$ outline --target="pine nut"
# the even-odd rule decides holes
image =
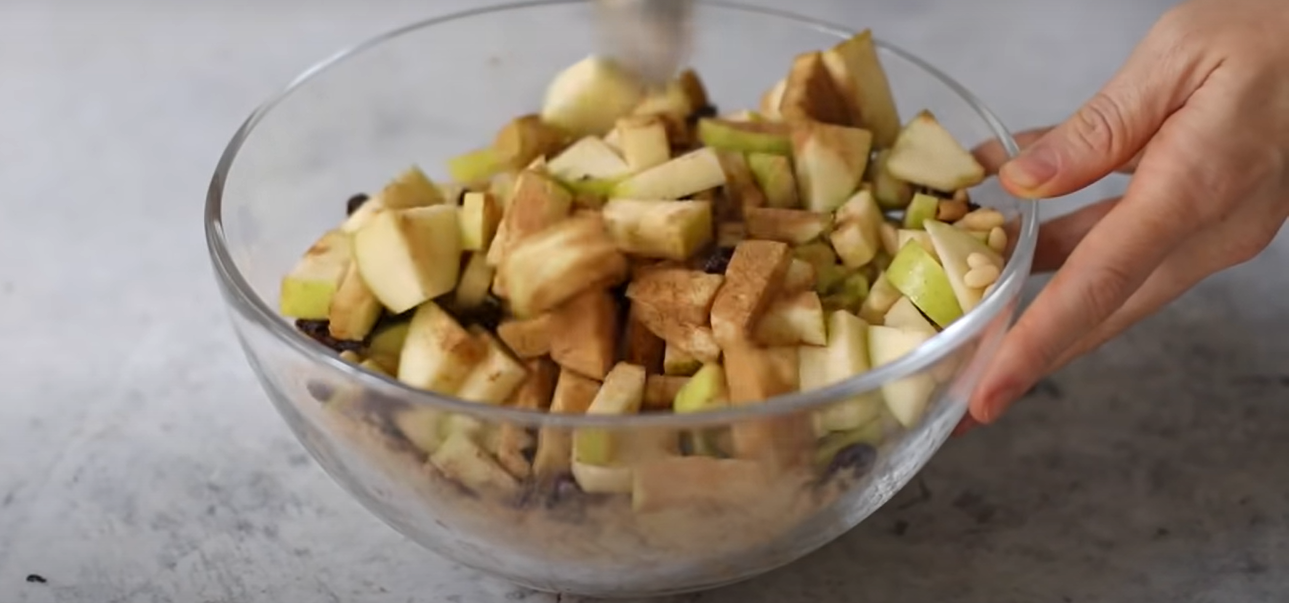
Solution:
[[[1005,222],[1005,217],[999,212],[991,208],[981,208],[967,214],[955,223],[955,226],[969,230],[982,231],[989,231],[994,228],[1002,226]]]
[[[974,289],[982,289],[994,283],[1000,275],[998,268],[992,265],[972,269],[963,276],[963,283],[967,286]]]
[[[1008,240],[1006,232],[1000,225],[990,230],[987,240],[987,244],[990,248],[999,253],[1003,253],[1007,246]]]
[[[969,205],[971,201],[968,191],[965,189],[959,189],[955,191],[952,197],[953,201],[959,201],[963,203]]]
[[[992,264],[992,263],[987,256],[981,253],[971,253],[966,260],[968,266],[973,269],[978,268]]]
[[[952,200],[942,200],[939,204],[937,210],[936,219],[942,222],[951,223],[958,221],[968,214],[969,209],[966,203],[962,201]]]

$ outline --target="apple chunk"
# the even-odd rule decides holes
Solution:
[[[617,307],[612,295],[601,289],[591,289],[577,295],[550,312],[551,358],[564,368],[595,379],[603,379],[614,364],[618,340]]]
[[[522,358],[535,358],[549,354],[551,349],[553,336],[551,325],[550,314],[543,314],[536,317],[524,320],[505,320],[497,327],[497,335],[515,354]]]
[[[585,289],[595,286],[604,286],[625,277],[627,270],[627,261],[606,233],[602,221],[593,217],[577,216],[520,241],[507,255],[501,267],[501,274],[506,284],[512,311],[519,317],[534,316],[557,306]]]
[[[336,339],[358,341],[365,339],[379,318],[383,309],[381,304],[362,279],[356,264],[351,262],[345,276],[333,297],[328,315],[330,335]]]
[[[435,205],[399,211],[386,211],[376,215],[353,236],[354,257],[364,281],[379,300],[393,313],[402,313],[415,307],[425,301],[451,291],[456,285],[460,270],[461,249],[457,206]]]
[[[518,481],[502,468],[490,454],[479,446],[464,432],[454,432],[442,444],[430,457],[430,463],[445,475],[472,491],[508,495],[514,494],[519,488]]]
[[[580,139],[547,163],[547,171],[561,181],[571,183],[592,180],[610,180],[626,176],[632,171],[625,160],[599,137],[589,136]]]
[[[644,90],[640,83],[613,61],[592,55],[576,63],[558,74],[548,86],[541,114],[542,120],[558,127],[578,137],[589,135],[603,135],[613,127],[617,119],[630,113],[644,96]]]
[[[473,309],[483,305],[487,300],[489,290],[495,276],[495,270],[487,264],[486,258],[482,252],[473,252],[470,256],[461,274],[460,280],[454,292],[455,308],[461,310]]]
[[[969,264],[969,258],[977,255],[1000,272],[1004,266],[1004,260],[1002,256],[973,236],[968,232],[934,220],[929,220],[924,223],[924,227],[935,249],[963,312],[968,312],[978,306],[984,295],[984,288],[969,287],[964,281],[966,274],[974,268]]]
[[[769,241],[745,241],[737,245],[725,271],[725,283],[718,291],[711,310],[711,322],[716,339],[723,347],[743,342],[751,335],[750,331],[766,307],[773,299],[774,289],[781,284],[791,261],[791,250],[786,244]]]
[[[537,450],[533,462],[533,472],[538,481],[547,482],[568,471],[572,454],[572,444],[569,430],[551,427],[544,427],[539,430]],[[600,387],[600,383],[567,370],[562,370],[559,375],[550,405],[550,412],[554,414],[584,414],[593,402]]]
[[[646,373],[643,367],[620,362],[609,372],[591,404],[586,410],[586,414],[614,415],[635,414],[640,409],[645,389]],[[574,431],[573,438],[573,461],[594,465],[608,465],[614,460],[614,434],[604,429],[588,428],[581,428]]]
[[[822,303],[817,293],[811,290],[778,299],[767,308],[757,324],[754,334],[754,339],[761,344],[769,346],[784,346],[805,344],[822,346],[827,343]]]
[[[888,148],[894,143],[900,129],[900,120],[889,82],[879,58],[869,30],[865,30],[823,53],[823,61],[837,88],[850,110],[853,124],[865,127],[873,132],[875,147]]]
[[[667,162],[672,157],[666,127],[661,118],[654,115],[644,115],[642,116],[630,116],[619,120],[616,127],[622,156],[625,160],[630,172],[639,172]]]
[[[905,427],[911,427],[916,424],[924,412],[936,385],[935,381],[931,374],[922,372],[883,385],[882,392],[887,406],[893,416]],[[888,364],[912,351],[927,341],[931,336],[923,332],[905,330],[884,326],[871,326],[868,332],[869,349],[874,367]]]
[[[788,125],[770,122],[738,122],[704,117],[698,124],[699,137],[704,145],[720,150],[744,153],[762,153],[783,156],[792,155],[791,131]]]
[[[757,500],[774,487],[763,466],[755,461],[731,459],[719,459],[702,456],[664,458],[640,465],[633,470],[632,507],[636,513],[651,513],[675,509],[707,509],[738,514],[749,501]]]
[[[573,203],[572,196],[557,182],[550,177],[535,170],[524,170],[516,179],[510,200],[501,223],[488,252],[488,262],[494,266],[500,265],[511,248],[525,238],[543,230],[565,219],[571,211]]]
[[[986,175],[984,167],[928,112],[924,111],[914,118],[900,133],[892,149],[887,166],[889,173],[898,179],[942,191],[954,191],[976,185],[983,181]]]
[[[864,321],[845,311],[835,311],[828,318],[828,339],[826,347],[820,348],[801,347],[800,351],[801,389],[805,391],[829,386],[868,371],[872,366],[868,348],[868,326]],[[820,411],[819,423],[824,431],[846,431],[860,427],[880,415],[881,401],[872,395],[864,395],[853,399],[836,403]]]
[[[486,251],[491,243],[502,217],[502,209],[499,203],[491,193],[483,192],[469,192],[464,195],[459,215],[461,232],[460,236],[462,248],[469,251]]]
[[[912,242],[903,247],[893,260],[885,275],[891,284],[901,293],[906,296],[924,313],[943,329],[961,316],[963,312],[943,267],[920,245]]]
[[[418,167],[413,166],[404,171],[382,189],[378,195],[381,203],[384,207],[391,209],[403,209],[435,205],[445,203],[440,190]]]
[[[452,158],[447,161],[448,173],[453,180],[468,186],[477,186],[486,185],[498,173],[504,171],[506,167],[492,147],[485,147]]]
[[[725,280],[723,276],[679,268],[655,268],[644,271],[633,280],[626,290],[626,296],[633,301],[649,305],[683,322],[699,325],[707,323],[715,297]]]
[[[540,157],[553,155],[563,149],[568,134],[558,128],[542,121],[541,116],[530,114],[514,118],[498,131],[494,139],[492,147],[496,160],[511,170],[522,170]]]
[[[668,201],[613,199],[602,208],[602,216],[612,240],[623,252],[641,257],[680,260],[687,259],[712,240],[712,204],[704,201]]]
[[[309,248],[291,271],[282,279],[279,302],[279,310],[285,316],[302,319],[319,320],[327,318],[333,299],[346,276],[351,262],[351,244],[349,236],[340,231],[330,231],[324,235]]]
[[[850,113],[827,68],[822,54],[817,51],[798,55],[793,61],[778,108],[779,112],[784,120],[790,122],[808,121],[842,125],[851,125]]]
[[[871,147],[871,134],[865,130],[818,123],[806,123],[798,126],[793,135],[796,176],[800,196],[806,208],[818,212],[829,212],[841,206],[856,191],[865,172]]]
[[[798,188],[792,161],[789,157],[762,153],[750,153],[746,159],[752,173],[766,200],[768,206],[774,208],[796,208],[801,206],[798,194]]]
[[[486,343],[465,330],[445,311],[433,302],[427,302],[418,307],[411,321],[399,361],[398,379],[410,386],[449,395],[454,394],[472,369],[484,359],[488,352]]]
[[[777,241],[792,244],[804,244],[819,238],[831,225],[832,220],[829,215],[803,210],[772,208],[749,208],[744,211],[747,233],[750,238]]]
[[[527,371],[522,363],[511,356],[498,340],[482,328],[472,326],[469,331],[475,337],[481,341],[486,351],[482,359],[466,376],[456,393],[457,397],[469,401],[491,404],[501,404],[507,400],[523,382],[527,376]]]
[[[690,379],[690,376],[679,376],[650,374],[647,378],[642,408],[657,411],[671,411],[676,397]]]
[[[725,172],[715,149],[704,147],[638,173],[622,181],[613,189],[612,198],[624,198],[666,200],[679,199],[703,191],[720,187],[726,183]]]

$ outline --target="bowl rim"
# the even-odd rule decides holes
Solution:
[[[350,364],[295,329],[261,298],[243,275],[228,249],[222,222],[224,187],[238,152],[260,122],[296,90],[329,69],[376,46],[414,32],[460,20],[504,12],[561,5],[584,4],[589,0],[525,0],[469,9],[419,20],[353,44],[306,68],[282,88],[259,104],[238,128],[220,156],[208,188],[204,216],[206,243],[216,276],[233,308],[282,344],[364,388],[415,405],[479,416],[491,420],[563,428],[590,427],[697,427],[729,424],[783,415],[821,407],[879,388],[884,384],[921,372],[984,330],[1020,293],[1035,251],[1039,221],[1037,208],[1021,212],[1021,227],[1011,255],[990,295],[972,310],[913,351],[895,361],[825,387],[776,396],[759,403],[693,414],[649,413],[630,415],[575,415],[483,404],[413,388],[395,379]],[[874,36],[874,44],[882,51],[914,65],[958,95],[989,128],[1010,157],[1019,153],[1018,144],[1003,123],[981,100],[954,79],[917,56]],[[784,10],[744,4],[733,0],[698,0],[703,6],[778,19],[795,26],[811,28],[842,39],[855,35],[856,30]]]

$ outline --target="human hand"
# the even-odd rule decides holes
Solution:
[[[1134,174],[1125,193],[1042,225],[1038,241],[1034,270],[1057,273],[1010,331],[976,391],[962,429],[976,422],[989,424],[1042,377],[1095,348],[1168,303],[1211,274],[1254,258],[1273,240],[1289,215],[1289,37],[1289,13],[1283,0],[1193,0],[1170,11],[1158,22],[1116,76],[1069,120],[1055,127],[1017,136],[1025,150],[1012,162],[997,144],[977,151],[988,168],[998,169],[1003,186],[1021,198],[1040,199],[1073,193],[1118,170]]]

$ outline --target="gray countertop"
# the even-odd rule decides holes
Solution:
[[[425,553],[362,510],[311,461],[267,403],[234,341],[208,267],[200,225],[206,182],[226,139],[255,103],[309,62],[345,44],[417,17],[469,4],[431,0],[164,1],[8,0],[0,4],[0,329],[6,340],[0,385],[0,600],[25,602],[556,601],[554,596],[523,592]],[[1289,593],[1289,361],[1289,241],[1284,237],[1262,258],[1216,277],[1098,353],[1054,376],[1000,424],[950,443],[913,484],[863,525],[813,556],[755,581],[675,601],[1081,602],[1284,601]],[[1040,0],[856,2],[817,0],[798,4],[800,11],[865,26],[920,53],[974,89],[1015,128],[1037,125],[1063,116],[1107,77],[1169,1]],[[1059,211],[1122,187],[1112,180],[1052,207]]]

